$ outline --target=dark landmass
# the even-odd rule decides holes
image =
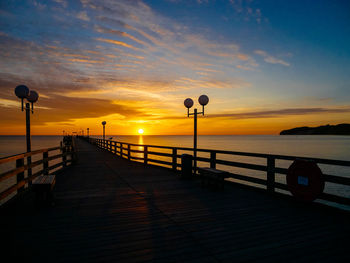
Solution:
[[[308,126],[303,127],[299,127],[291,129],[281,131],[279,135],[350,135],[350,124],[340,124],[336,125],[327,125],[316,127],[306,127]]]

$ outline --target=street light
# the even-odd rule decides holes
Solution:
[[[89,139],[89,130],[91,129],[87,128],[87,136]]]
[[[196,174],[197,162],[196,163],[197,151],[197,116],[198,114],[202,114],[204,117],[204,106],[208,104],[209,100],[208,96],[204,95],[201,95],[198,100],[198,101],[202,107],[202,112],[197,112],[197,108],[195,108],[193,113],[190,113],[189,109],[194,105],[193,100],[190,98],[185,99],[184,104],[188,111],[187,112],[188,118],[190,115],[194,115],[194,147],[193,145],[194,151],[194,174]]]
[[[34,109],[33,104],[37,101],[39,97],[38,93],[34,91],[30,91],[25,85],[20,85],[15,88],[15,93],[17,97],[21,99],[22,105],[22,112],[23,110],[23,100],[26,99],[29,103],[26,103],[25,107],[26,113],[26,132],[27,148],[27,152],[30,152],[31,150],[30,128],[30,111],[31,111],[33,115]],[[32,106],[30,110],[30,102]]]
[[[106,121],[104,121],[102,122],[103,128],[103,140],[105,140],[105,129]]]
[[[34,109],[33,104],[37,101],[39,97],[38,93],[34,91],[30,91],[27,86],[23,85],[20,85],[15,88],[15,95],[19,98],[21,99],[21,108],[23,112],[23,99],[27,99],[28,102],[25,104],[26,118],[26,140],[27,152],[31,152],[31,144],[30,123],[30,110],[33,114],[34,113]],[[29,155],[27,158],[27,165],[29,165],[30,166],[31,162],[31,158]],[[30,177],[32,173],[31,167],[28,170],[28,177]],[[31,110],[30,108],[30,103],[31,105]]]

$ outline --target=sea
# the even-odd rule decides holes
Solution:
[[[232,151],[270,154],[287,155],[311,158],[320,158],[350,161],[350,136],[308,135],[289,135],[285,136],[275,135],[198,135],[198,148],[205,149],[223,150]],[[140,135],[136,136],[118,135],[109,135],[105,138],[121,142],[151,145],[183,147],[193,147],[193,136],[187,135],[176,136],[174,135]],[[25,136],[0,136],[0,158],[17,154],[22,153],[26,151],[26,141]],[[63,136],[32,136],[32,150],[45,148],[59,146]],[[243,162],[266,165],[266,159],[231,155],[218,154],[217,158],[219,159]],[[323,173],[346,177],[350,177],[350,167],[346,167],[329,165],[319,165]],[[222,169],[241,174],[259,178],[266,179],[266,173],[259,171],[250,170],[239,168],[218,165],[217,169]],[[325,192],[348,197],[350,198],[350,187],[330,183],[326,183]],[[288,168],[291,163],[291,161],[276,161],[276,167]],[[276,181],[285,183],[285,175],[276,174]],[[0,173],[13,168],[8,165],[0,165]],[[152,156],[152,158],[163,160],[167,157]],[[207,153],[199,153],[198,156],[209,157]],[[7,187],[0,182],[0,191]],[[198,166],[207,166],[208,164],[198,162]],[[92,136],[90,137],[101,138],[100,136]],[[179,152],[178,154],[187,153],[185,152]]]

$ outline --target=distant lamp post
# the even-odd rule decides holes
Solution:
[[[105,140],[105,129],[106,121],[104,121],[102,122],[103,128],[103,140]]]
[[[188,118],[190,115],[194,115],[194,147],[193,145],[194,151],[194,173],[196,173],[197,165],[196,159],[197,157],[197,116],[198,114],[202,114],[204,117],[204,106],[206,106],[208,104],[209,100],[208,96],[204,95],[201,95],[198,100],[198,101],[202,107],[202,112],[198,112],[196,108],[195,108],[193,113],[190,113],[190,109],[193,105],[194,104],[192,99],[190,98],[185,99],[184,104],[188,111],[187,112]]]
[[[34,91],[30,91],[27,86],[23,85],[20,85],[15,88],[15,94],[17,97],[21,99],[21,108],[23,112],[23,102],[25,98],[28,102],[25,104],[26,118],[26,144],[27,152],[31,152],[31,144],[30,123],[30,111],[31,111],[33,115],[34,109],[33,104],[37,101],[39,97],[38,93]],[[30,166],[31,164],[31,158],[29,155],[27,158],[27,165]],[[28,170],[28,177],[31,177],[32,173],[32,171],[30,167]],[[32,107],[30,108],[30,103]],[[31,181],[29,181],[30,185]]]
[[[89,130],[91,129],[87,128],[87,136],[89,139]]]

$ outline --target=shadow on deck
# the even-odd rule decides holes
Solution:
[[[130,162],[79,140],[78,145],[79,164],[57,175],[57,182],[55,190],[56,204],[50,208],[38,208],[34,206],[31,197],[1,211],[1,227],[7,244],[2,255],[9,253],[13,260],[67,262],[75,261],[84,262],[137,262],[142,261],[165,262],[238,262],[244,261],[325,262],[348,262],[350,258],[348,251],[350,229],[349,214],[336,209],[302,205],[287,199],[279,199],[269,194],[230,185],[223,193],[201,188],[199,182],[180,180],[175,173],[159,167],[145,166],[140,163]]]

